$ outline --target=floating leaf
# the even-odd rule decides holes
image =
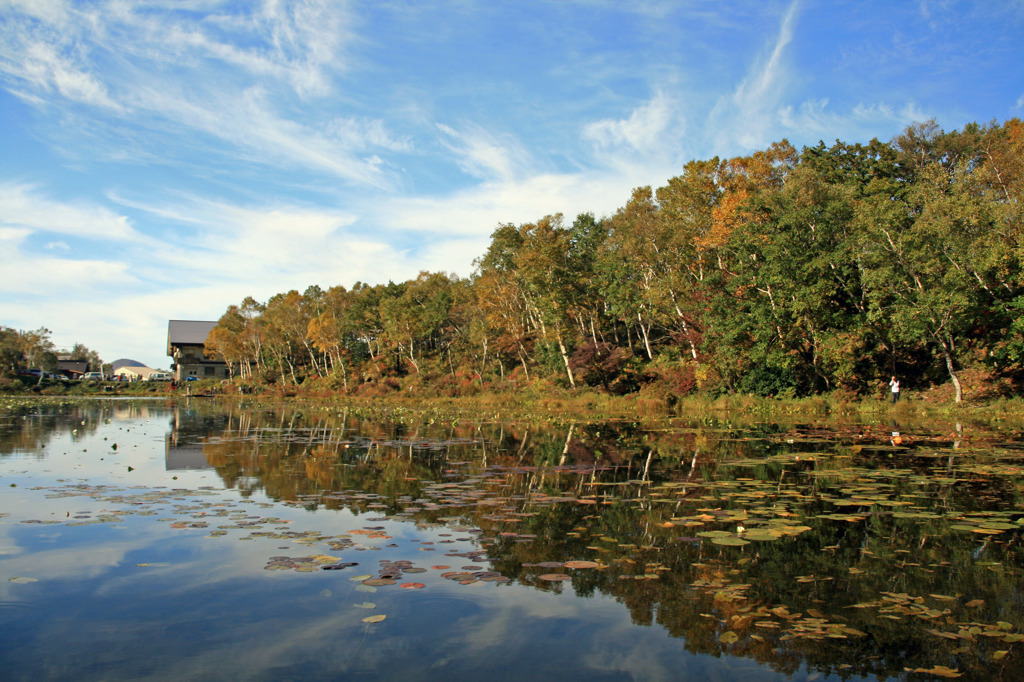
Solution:
[[[556,573],[552,573],[550,574],[543,574],[539,576],[539,580],[554,582],[570,580],[571,578],[569,575]]]
[[[725,531],[715,530],[713,531],[708,531],[697,533],[698,537],[712,538],[729,537],[733,537],[735,534]]]
[[[376,604],[372,602],[361,602],[363,603],[353,604],[354,607],[362,609],[372,609],[376,608]]]
[[[402,583],[399,588],[410,589],[421,589],[426,587],[426,585],[422,583],[414,582],[407,583]]]
[[[766,529],[749,529],[743,533],[742,537],[748,540],[764,542],[773,541],[783,537],[783,533],[774,530]]]
[[[38,582],[38,579],[29,577],[12,577],[8,579],[10,582],[21,583],[31,583]]]
[[[955,634],[934,629],[927,629],[926,631],[934,635],[947,639],[956,640],[961,639]]]
[[[564,563],[565,568],[580,569],[584,569],[595,568],[601,565],[596,562],[590,561],[576,560],[572,560]]]
[[[714,537],[710,539],[713,544],[728,546],[741,546],[749,544],[751,543],[739,537],[731,536],[726,537]]]
[[[362,619],[362,622],[367,623],[377,623],[382,621],[386,619],[386,615],[382,614],[376,614]]]
[[[736,632],[730,630],[725,632],[720,635],[719,641],[724,644],[731,644],[737,642],[739,638]]]

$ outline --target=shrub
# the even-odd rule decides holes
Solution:
[[[589,386],[599,386],[607,392],[621,395],[636,390],[639,384],[637,363],[632,350],[605,343],[600,342],[584,344],[577,348],[570,358],[569,365],[578,381]]]

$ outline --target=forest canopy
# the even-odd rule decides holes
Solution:
[[[695,391],[793,397],[834,391],[853,396],[871,395],[894,374],[916,389],[949,383],[958,402],[963,398],[962,372],[975,369],[1012,386],[1024,358],[1021,194],[1024,189],[1024,123],[1015,119],[945,133],[934,121],[914,124],[890,142],[820,144],[798,150],[784,140],[742,158],[693,160],[662,187],[639,187],[613,215],[544,216],[529,224],[499,224],[469,278],[426,272],[407,282],[285,291],[262,303],[250,298],[229,307],[208,339],[208,352],[222,356],[242,381],[285,385],[313,382],[347,393],[378,394],[396,390],[459,394],[539,385],[585,386],[613,393],[657,391],[672,397]]]

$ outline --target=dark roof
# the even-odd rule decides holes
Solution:
[[[218,321],[202,321],[170,320],[168,330],[168,355],[171,355],[171,345],[204,345],[207,337],[212,329],[217,326]]]
[[[131,359],[121,358],[110,363],[113,371],[115,371],[123,367],[138,367],[145,366],[144,363]]]
[[[59,371],[80,374],[85,373],[88,369],[88,362],[80,360],[58,360],[58,367]]]

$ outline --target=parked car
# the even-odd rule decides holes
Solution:
[[[103,380],[104,378],[101,372],[85,372],[82,377],[83,380]]]
[[[146,377],[145,381],[171,381],[173,377],[170,373],[162,372],[152,372]]]

